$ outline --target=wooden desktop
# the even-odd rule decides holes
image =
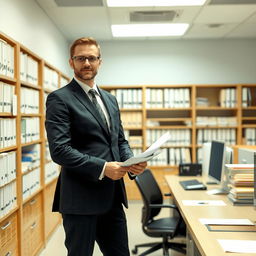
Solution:
[[[223,232],[209,231],[206,226],[198,220],[202,218],[209,218],[244,219],[248,219],[255,222],[256,220],[256,211],[253,206],[234,206],[229,200],[226,195],[208,195],[206,190],[185,191],[179,183],[179,181],[192,179],[196,178],[200,181],[205,182],[201,177],[183,177],[175,175],[166,175],[165,177],[168,185],[172,193],[175,204],[177,205],[182,215],[187,226],[187,241],[188,249],[187,256],[226,256],[231,254],[224,251],[216,239],[252,240],[256,240],[256,232]],[[195,206],[184,206],[181,200],[221,200],[225,202],[226,206],[197,205]],[[210,190],[219,187],[216,185],[207,185],[209,191]],[[256,255],[254,254],[236,253],[235,256]]]

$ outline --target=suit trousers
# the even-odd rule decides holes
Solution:
[[[126,218],[123,208],[122,204],[119,202],[115,202],[111,210],[104,214],[98,215],[84,215],[62,214],[63,220],[63,224],[66,236],[65,245],[68,251],[68,256],[92,256],[94,248],[95,240],[98,244],[100,249],[104,256],[128,256],[130,255],[129,251],[127,229]]]

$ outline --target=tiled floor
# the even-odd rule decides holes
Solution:
[[[142,203],[135,201],[137,202],[129,202],[129,209],[126,209],[127,222],[128,222],[129,241],[130,249],[133,249],[134,245],[141,243],[157,241],[157,239],[148,237],[144,234],[141,228],[141,213]],[[67,255],[67,253],[64,244],[64,231],[61,225],[52,236],[48,243],[46,247],[39,256],[63,256]],[[93,256],[103,256],[96,243]],[[162,256],[162,249],[156,252],[149,255],[156,256]],[[183,255],[170,250],[170,256],[185,256]],[[162,213],[161,211],[161,215],[168,216],[169,212],[164,208]],[[138,253],[142,253],[145,249],[138,249]]]

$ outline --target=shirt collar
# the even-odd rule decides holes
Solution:
[[[98,88],[96,84],[97,83],[94,83],[92,88],[86,84],[82,82],[75,77],[74,76],[74,80],[81,86],[84,91],[88,94],[88,93],[90,89],[94,89],[97,93],[99,95],[100,95],[99,92]]]

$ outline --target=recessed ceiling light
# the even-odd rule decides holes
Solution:
[[[107,0],[107,5],[110,7],[127,7],[146,6],[200,6],[205,4],[206,0]]]
[[[184,34],[188,28],[190,24],[182,23],[178,23],[174,24],[135,24],[115,25],[111,25],[112,35],[115,37],[143,37],[164,36],[180,36]]]

